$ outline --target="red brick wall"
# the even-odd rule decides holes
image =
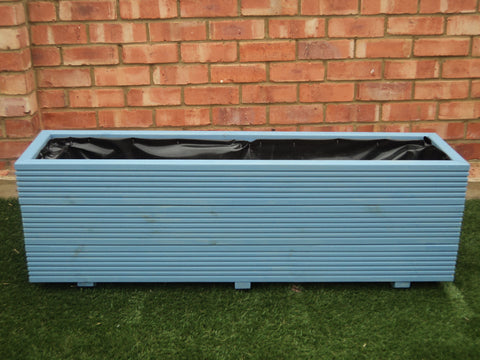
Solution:
[[[8,174],[8,170],[12,165],[13,160],[20,155],[41,126],[38,110],[35,88],[35,73],[32,65],[30,44],[25,5],[23,1],[0,1],[0,176]]]
[[[435,131],[446,139],[466,158],[472,161],[479,177],[480,141],[480,6],[478,0],[190,0],[0,1],[0,169],[9,167],[39,129],[94,129],[107,128],[243,130],[384,131]]]

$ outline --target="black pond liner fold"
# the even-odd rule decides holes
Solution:
[[[418,140],[393,140],[389,139],[357,140],[340,138],[336,139],[265,139],[250,141],[224,140],[167,139],[120,138],[116,139],[86,137],[78,138],[71,137],[51,139],[39,153],[37,159],[209,159],[254,160],[449,160],[448,156],[442,151],[434,146],[428,137]]]

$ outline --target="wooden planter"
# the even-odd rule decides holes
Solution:
[[[469,165],[436,134],[360,133],[216,132],[102,131],[43,131],[15,164],[23,221],[30,282],[74,282],[81,286],[91,286],[98,282],[234,282],[236,288],[249,288],[252,282],[393,282],[396,287],[409,287],[411,281],[453,281]],[[337,160],[139,159],[37,159],[39,153],[51,139],[70,137],[221,140],[296,139],[416,140],[426,137],[449,158],[445,160]]]

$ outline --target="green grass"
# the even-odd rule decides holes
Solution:
[[[28,283],[19,206],[17,200],[0,200],[0,359],[199,359],[480,359],[480,201],[467,201],[455,283],[414,283],[409,290],[392,289],[388,284],[254,284],[251,291],[235,291],[232,284],[102,284],[92,289],[80,288],[68,284],[44,285]]]

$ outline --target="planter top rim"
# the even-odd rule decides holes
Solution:
[[[64,137],[89,137],[106,138],[135,137],[149,139],[168,139],[177,138],[205,140],[245,140],[252,141],[258,139],[316,139],[321,140],[341,138],[345,139],[366,140],[384,139],[399,140],[418,140],[429,137],[434,145],[448,155],[449,160],[366,160],[369,164],[373,165],[389,163],[401,163],[405,165],[413,165],[419,162],[433,164],[447,163],[451,165],[453,162],[459,165],[470,165],[436,133],[411,133],[361,132],[282,132],[264,131],[260,132],[252,131],[166,131],[122,130],[43,130],[30,145],[16,162],[16,167],[29,164],[53,161],[57,164],[65,164],[78,161],[79,160],[45,159],[36,159],[39,152],[49,140]],[[299,160],[233,160],[237,162],[261,163],[265,165],[272,163],[280,165],[279,161],[292,163]],[[99,163],[106,165],[113,165],[126,161],[119,159],[89,159],[88,162],[92,164]],[[232,162],[232,160],[200,160],[175,160],[186,165],[192,162],[202,165],[198,162],[219,163]],[[168,162],[172,160],[152,159],[146,160],[137,160],[138,164]],[[335,160],[302,160],[302,162],[320,164],[332,164]],[[345,166],[360,162],[365,162],[365,160],[336,160]]]

